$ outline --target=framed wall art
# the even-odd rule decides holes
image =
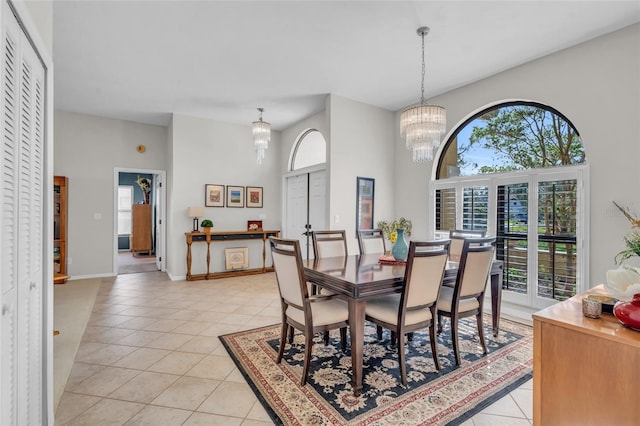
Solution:
[[[244,207],[244,186],[233,186],[227,185],[226,206],[229,207],[236,207],[240,208]]]
[[[246,186],[246,207],[251,208],[263,208],[263,187],[258,187]]]
[[[237,248],[225,248],[225,269],[229,270],[244,269],[249,267],[248,259],[248,247],[239,247]]]
[[[375,180],[372,178],[357,177],[356,227],[356,231],[360,229],[373,229],[374,225],[374,208]]]
[[[225,195],[225,185],[207,184],[205,186],[205,207],[224,207]]]

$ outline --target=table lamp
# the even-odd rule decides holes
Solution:
[[[187,212],[188,216],[193,218],[193,232],[198,232],[199,230],[199,223],[198,219],[204,216],[205,212],[205,207],[193,206],[192,207],[188,207]]]

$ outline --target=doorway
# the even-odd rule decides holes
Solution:
[[[115,176],[114,270],[115,275],[164,270],[165,260],[163,255],[164,251],[164,194],[163,184],[165,171],[138,169],[116,169]]]
[[[303,258],[313,258],[313,251],[311,247],[311,231],[327,229],[326,212],[326,170],[321,170],[286,177],[286,237],[299,240]]]

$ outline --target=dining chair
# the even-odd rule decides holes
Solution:
[[[460,352],[458,342],[458,322],[460,318],[475,316],[478,330],[478,335],[484,355],[487,353],[483,330],[483,307],[484,295],[495,252],[495,237],[487,237],[483,238],[468,238],[464,240],[454,287],[442,286],[437,304],[438,326],[438,333],[442,333],[442,316],[450,317],[452,341],[457,366],[461,364]]]
[[[438,358],[435,325],[437,303],[448,257],[448,240],[443,241],[411,241],[405,271],[403,283],[403,292],[397,294],[368,299],[366,305],[365,318],[378,326],[390,329],[392,343],[397,340],[398,355],[402,384],[407,385],[405,361],[404,335],[428,327],[432,354],[436,369],[440,371],[440,364]]]
[[[370,230],[358,230],[357,233],[358,243],[361,256],[362,255],[375,253],[386,254],[386,247],[384,235],[382,229],[372,229]]]
[[[293,328],[300,330],[305,336],[305,349],[301,382],[301,387],[306,384],[312,352],[314,334],[320,332],[327,332],[334,329],[340,329],[342,352],[346,351],[346,328],[348,324],[348,307],[346,302],[337,298],[333,295],[310,295],[303,267],[299,241],[269,237],[270,245],[275,273],[280,294],[282,310],[282,324],[279,350],[276,362],[281,363],[288,333],[292,342]]]
[[[449,260],[452,261],[459,262],[463,244],[465,238],[482,238],[486,236],[486,231],[478,230],[464,230],[454,229],[450,230],[449,237],[451,241],[449,248]]]
[[[320,258],[342,256],[346,256],[348,253],[346,238],[346,230],[321,230],[311,232],[313,248],[315,257]]]

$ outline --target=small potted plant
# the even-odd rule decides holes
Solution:
[[[210,233],[212,226],[213,228],[213,223],[212,221],[208,219],[204,219],[203,221],[202,219],[201,226],[203,227],[203,231],[206,233]]]

